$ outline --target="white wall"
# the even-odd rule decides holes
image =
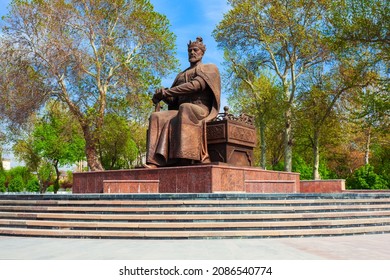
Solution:
[[[2,162],[4,170],[10,170],[11,168],[11,160],[7,159],[2,159]]]

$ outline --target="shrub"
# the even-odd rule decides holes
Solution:
[[[308,180],[312,179],[313,175],[312,166],[309,165],[311,164],[307,164],[303,158],[297,155],[293,158],[292,166],[293,172],[297,172],[300,173],[300,179],[303,180]]]
[[[0,193],[3,193],[7,191],[5,183],[6,182],[6,178],[4,174],[2,173],[0,173]]]
[[[10,192],[22,192],[24,189],[24,184],[23,180],[21,176],[17,176],[13,178],[12,178],[9,183],[8,190]]]
[[[321,177],[321,179],[325,180],[328,179],[338,179],[337,174],[328,168],[326,162],[324,160],[320,160],[319,172]]]
[[[8,174],[9,180],[10,182],[13,178],[20,177],[23,181],[23,185],[25,186],[29,180],[33,177],[32,173],[29,171],[27,167],[23,166],[17,166],[15,167],[14,167],[7,172]]]
[[[57,181],[55,181],[53,186],[53,190],[55,194],[57,193],[60,187],[60,183]]]
[[[379,175],[374,172],[374,167],[368,164],[368,165],[363,166],[358,169],[353,173],[351,177],[347,178],[346,182],[347,184],[347,188],[350,189],[385,189],[387,188],[387,184],[385,180]]]
[[[49,185],[51,186],[47,187],[46,192],[54,192],[54,186],[53,185]]]
[[[40,191],[40,187],[39,182],[37,178],[33,177],[33,178],[29,180],[26,186],[26,191],[31,192],[38,192]]]

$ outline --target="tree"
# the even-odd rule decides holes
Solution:
[[[37,152],[37,151],[34,150],[33,145],[33,140],[31,137],[25,136],[27,138],[21,139],[20,139],[14,144],[13,149],[12,147],[15,157],[21,161],[23,161],[28,169],[35,172],[38,170],[41,163],[42,159]]]
[[[390,188],[390,143],[388,139],[388,135],[384,134],[385,135],[380,135],[379,139],[371,146],[371,153],[372,155],[370,161],[373,166],[374,166],[375,170],[375,172],[381,176],[387,183],[388,188]]]
[[[138,151],[135,166],[141,166],[144,160],[146,153],[146,139],[147,131],[149,123],[149,118],[154,108],[152,101],[151,103],[150,95],[146,93],[140,93],[138,94],[130,94],[126,96],[126,100],[112,100],[110,101],[112,105],[110,110],[107,114],[116,115],[122,119],[126,119],[130,130],[130,137],[134,142]]]
[[[63,104],[56,102],[49,102],[46,107],[42,117],[31,118],[29,122],[29,126],[26,126],[23,134],[13,147],[14,153],[17,158],[25,162],[26,166],[32,171],[37,172],[39,179],[41,192],[45,192],[47,186],[47,182],[52,182],[51,177],[51,171],[54,170],[54,191],[58,191],[60,174],[59,167],[73,164],[78,161],[84,159],[84,150],[85,142],[80,128],[74,117],[70,114],[68,109]],[[44,167],[48,164],[52,165],[51,169]],[[40,176],[41,172],[44,175]],[[51,170],[49,172],[44,170]]]
[[[359,0],[339,0],[331,2],[326,14],[327,21],[324,33],[334,56],[333,62],[326,66],[332,68],[327,75],[328,85],[326,91],[334,97],[336,102],[341,98],[342,107],[337,108],[344,116],[348,117],[348,121],[339,120],[343,127],[345,143],[341,149],[333,147],[330,153],[335,154],[340,153],[340,157],[336,162],[338,171],[344,168],[343,175],[350,175],[355,169],[364,163],[360,154],[364,153],[365,162],[368,163],[370,146],[373,130],[373,115],[382,116],[386,115],[386,102],[382,96],[388,96],[388,82],[389,42],[388,38],[389,24],[389,8],[386,1],[377,0],[373,1]],[[364,120],[363,126],[353,124],[357,119]],[[368,93],[374,89],[375,93],[371,95]],[[381,99],[380,106],[375,99]],[[324,113],[329,111],[324,108]],[[374,121],[377,126],[379,121]],[[361,98],[362,92],[365,97]],[[328,107],[333,110],[336,108]]]
[[[54,183],[54,193],[59,189],[59,179],[60,175],[59,166],[70,165],[85,158],[83,151],[85,146],[85,142],[79,125],[75,122],[75,118],[70,114],[68,110],[59,103],[54,102],[48,104],[46,114],[41,119],[36,122],[32,135],[32,148],[35,154],[46,161],[51,163],[55,170],[56,177]]]
[[[357,92],[371,84],[376,75],[369,70],[364,63],[356,62],[352,60],[346,61],[341,56],[326,67],[329,69],[326,71],[321,67],[313,68],[304,79],[307,90],[298,95],[298,111],[302,112],[299,121],[306,135],[300,135],[309,138],[312,151],[313,173],[313,179],[316,180],[320,179],[319,169],[320,161],[320,143],[323,137],[325,130],[328,134],[328,139],[331,130],[339,126],[337,122],[345,108],[342,108],[342,103],[350,104]]]
[[[284,115],[285,120],[284,143],[284,149],[285,171],[292,171],[292,113],[300,77],[310,68],[326,60],[329,52],[323,38],[320,27],[323,23],[324,8],[328,1],[321,1],[259,0],[228,0],[232,8],[214,30],[213,34],[220,47],[236,51],[240,56],[247,57],[256,62],[259,67],[266,67],[274,72],[278,78],[284,93],[284,101],[286,105]]]
[[[338,0],[332,2],[327,16],[328,20],[327,34],[329,43],[331,44],[334,51],[340,58],[340,56],[347,60],[350,59],[357,61],[361,61],[360,65],[363,65],[372,72],[376,72],[375,83],[375,87],[384,89],[388,94],[390,80],[389,76],[390,58],[390,39],[389,35],[390,29],[390,8],[387,1],[379,0],[367,1],[369,0]]]
[[[259,69],[253,63],[253,61],[243,61],[233,53],[226,50],[225,55],[225,59],[227,67],[227,73],[225,79],[229,89],[229,103],[233,105],[233,109],[237,111],[249,114],[255,117],[256,126],[259,128],[260,152],[260,165],[263,169],[267,169],[267,135],[270,127],[276,128],[280,114],[284,110],[281,106],[283,99],[281,95],[282,91],[276,84],[274,78],[270,77],[268,73]]]
[[[2,162],[3,156],[3,144],[6,138],[5,134],[2,133],[2,131],[0,131],[0,173],[4,171],[3,164],[3,160]]]
[[[54,181],[56,176],[55,175],[56,172],[51,162],[46,161],[43,159],[37,171],[37,175],[40,186],[40,193],[45,193],[50,186],[52,186],[53,182]],[[53,186],[53,191],[56,192],[55,188]]]
[[[306,92],[301,96],[296,113],[297,122],[294,138],[297,139],[297,148],[299,151],[301,157],[305,157],[307,153],[306,151],[311,151],[310,156],[307,161],[312,163],[311,165],[311,175],[309,179],[317,180],[322,179],[319,172],[320,162],[320,156],[321,148],[325,146],[327,143],[331,143],[335,137],[339,137],[338,133],[340,130],[338,123],[339,116],[335,105],[339,96],[328,89],[325,89],[323,83],[318,83],[312,85],[308,92]]]
[[[29,99],[28,92],[20,90],[31,82],[42,86],[31,87],[35,90],[33,96],[41,102],[31,102],[37,107],[50,97],[55,98],[65,104],[77,120],[82,129],[85,142],[85,153],[90,170],[103,170],[98,153],[98,138],[104,122],[104,116],[107,111],[111,99],[124,99],[127,94],[136,94],[140,92],[147,92],[148,88],[159,83],[159,76],[165,75],[175,66],[174,51],[174,35],[168,30],[168,21],[165,16],[156,13],[148,0],[117,0],[113,1],[97,0],[50,0],[14,0],[10,6],[10,12],[5,18],[2,40],[5,47],[1,56],[6,62],[17,61],[25,71],[20,73],[12,68],[6,80],[1,82],[3,89],[7,83],[18,86],[6,89],[5,94],[12,100],[19,96]],[[18,111],[18,104],[10,102],[13,113]]]
[[[3,124],[10,124],[19,126],[23,124],[27,121],[31,114],[41,108],[42,104],[48,100],[49,96],[49,92],[38,73],[29,63],[24,57],[15,52],[9,42],[6,41],[4,37],[0,36],[0,115]]]
[[[364,162],[365,165],[369,164],[370,150],[372,139],[375,134],[386,134],[390,126],[390,103],[389,92],[377,85],[377,87],[370,87],[363,89],[358,93],[353,101],[353,105],[349,109],[351,112],[351,121],[358,123],[358,127],[364,130],[365,137],[365,142],[364,149],[365,153]]]
[[[362,48],[369,48],[371,52],[376,58],[373,62],[390,63],[390,40],[389,36],[390,24],[390,7],[388,1],[384,0],[336,0],[331,2],[331,7],[328,19],[331,27],[333,39],[338,43],[339,48],[345,48],[346,45],[351,45],[358,46]]]
[[[102,132],[99,142],[99,148],[101,161],[105,169],[122,169],[134,167],[134,161],[136,160],[138,152],[136,145],[132,137],[129,125],[126,119],[123,118],[114,114],[110,114],[106,116]]]

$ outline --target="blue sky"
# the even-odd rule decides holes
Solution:
[[[222,51],[217,50],[216,43],[211,34],[216,25],[222,18],[224,13],[228,12],[228,7],[225,0],[194,0],[190,1],[176,0],[151,0],[151,2],[154,6],[156,11],[166,15],[171,24],[171,30],[177,37],[178,56],[183,68],[187,67],[188,63],[186,50],[187,44],[190,39],[194,41],[197,36],[203,37],[207,50],[204,59],[205,62],[211,62],[219,65],[222,61],[223,55]]]

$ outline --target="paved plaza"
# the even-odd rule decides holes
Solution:
[[[107,239],[72,239],[12,237],[0,236],[0,259],[5,260],[390,260],[390,234],[372,234],[351,236],[325,237],[288,238],[262,239],[223,239],[201,240],[129,240]]]

